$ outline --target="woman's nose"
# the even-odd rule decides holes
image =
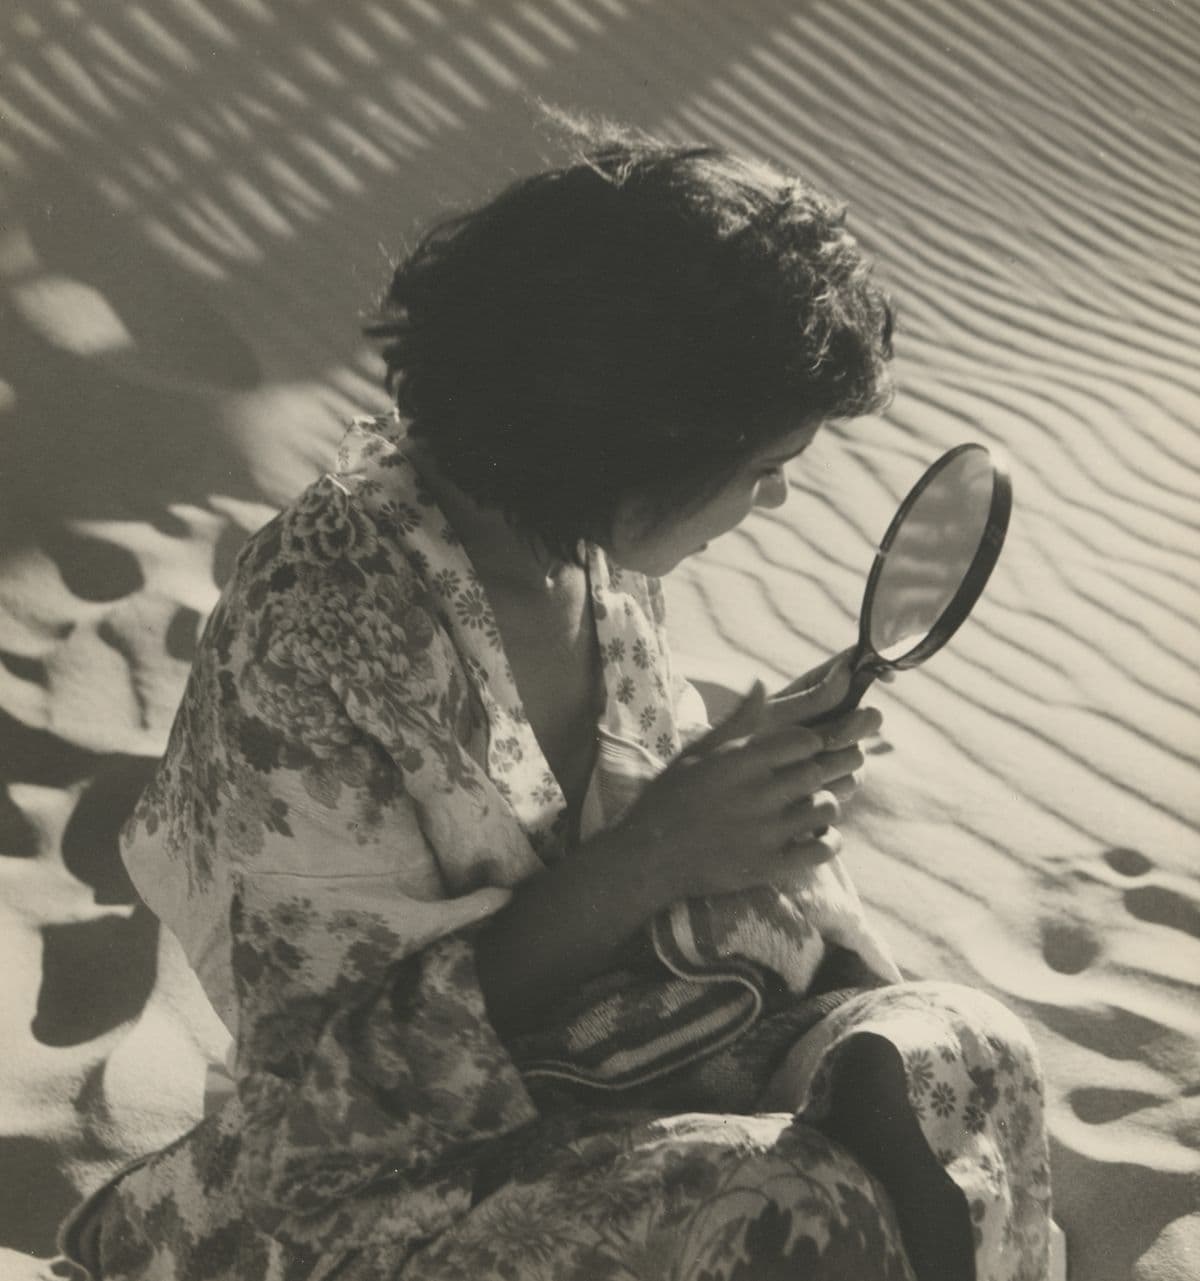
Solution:
[[[755,506],[770,509],[779,507],[786,503],[789,493],[789,488],[786,474],[781,470],[776,472],[770,472],[760,480],[755,497]]]

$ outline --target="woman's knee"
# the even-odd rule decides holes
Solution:
[[[1028,1028],[1012,1009],[996,998],[980,990],[959,984],[946,982],[923,983],[925,1000],[932,1011],[941,1006],[946,1022],[954,1032],[967,1057],[980,1062],[991,1060],[991,1064],[1011,1074],[1018,1074],[1040,1082],[1042,1074],[1039,1052]]]

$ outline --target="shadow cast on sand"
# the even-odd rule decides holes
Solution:
[[[1185,775],[1193,701],[1181,681],[1197,514],[1188,493],[1200,456],[1191,426],[1200,395],[1190,356],[1199,265],[1188,256],[1193,188],[1181,115],[1200,36],[1183,12],[1117,0],[1105,6],[906,7],[903,22],[885,7],[765,0],[680,9],[643,0],[298,6],[279,0],[137,0],[122,6],[23,6],[0,14],[0,164],[16,175],[3,199],[0,260],[0,856],[22,877],[21,945],[41,956],[18,1027],[0,1029],[18,1067],[29,1124],[2,1149],[0,1179],[29,1193],[0,1226],[0,1244],[46,1254],[55,1222],[113,1154],[96,1146],[98,1128],[131,1155],[144,1143],[136,1081],[111,1113],[113,1045],[142,1046],[173,1018],[154,922],[132,902],[115,839],[159,748],[203,618],[246,533],[326,463],[344,416],[384,403],[355,326],[418,226],[538,165],[554,145],[540,127],[534,98],[768,154],[853,202],[852,229],[884,259],[902,302],[901,397],[878,444],[859,449],[837,432],[809,485],[825,534],[783,515],[730,542],[732,570],[697,569],[681,631],[773,671],[842,633],[857,556],[869,552],[878,508],[913,463],[967,436],[1008,445],[1019,459],[1020,530],[979,620],[906,706],[908,733],[873,768],[899,778],[916,749],[938,753],[937,780],[915,771],[860,865],[879,881],[863,893],[891,921],[915,883],[936,887],[938,929],[993,892],[986,877],[1035,896],[1041,868],[1072,857],[1082,837],[1107,855],[1127,924],[1194,942],[1198,901],[1175,867],[1185,836],[1173,781]],[[1189,1212],[1179,1178],[1057,1144],[1061,1218],[1081,1239],[1089,1281],[1120,1281],[1166,1223]],[[1146,1012],[1025,1000],[1033,1025],[1121,1068],[1175,1034]],[[1102,941],[1062,896],[1012,927],[1048,979],[1084,983],[1109,963]],[[1153,1100],[1131,1088],[1073,1081],[1071,1124],[1134,1124]],[[134,695],[108,703],[130,722],[79,726],[89,675],[71,663],[103,660]],[[901,850],[895,832],[946,832],[993,861],[965,871],[956,849],[936,866],[924,844]],[[45,906],[63,884],[77,892],[71,905]]]

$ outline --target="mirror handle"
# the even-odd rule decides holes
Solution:
[[[847,692],[836,706],[824,712],[814,719],[804,723],[811,727],[818,727],[844,715],[858,706],[870,686],[883,668],[869,661],[856,662]]]

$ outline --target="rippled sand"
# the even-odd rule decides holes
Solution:
[[[981,440],[1008,456],[1017,497],[1008,546],[983,603],[948,651],[877,695],[887,721],[848,830],[847,859],[907,970],[982,984],[1028,1018],[1047,1061],[1058,1207],[1077,1279],[1148,1281],[1200,1271],[1198,1058],[1200,1054],[1200,841],[1197,837],[1200,397],[1197,235],[1200,18],[1186,5],[1034,3],[648,4],[627,0],[288,5],[281,0],[171,0],[96,7],[60,0],[0,14],[0,287],[0,878],[0,1043],[0,1262],[6,1275],[35,1275],[61,1213],[123,1156],[173,1135],[198,1099],[206,1029],[188,1015],[188,982],[129,893],[114,834],[163,742],[201,622],[242,538],[322,465],[347,413],[380,404],[374,360],[356,342],[356,321],[420,222],[535,165],[552,147],[533,130],[527,94],[774,156],[850,201],[852,229],[877,253],[900,306],[897,402],[884,418],[829,430],[796,470],[792,503],[716,543],[670,584],[677,647],[692,672],[730,685],[791,676],[853,639],[860,586],[893,506],[928,461],[959,440]]]

